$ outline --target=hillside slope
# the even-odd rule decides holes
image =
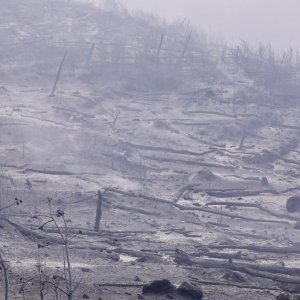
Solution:
[[[69,246],[74,283],[81,281],[74,298],[106,299],[188,299],[175,293],[154,295],[142,294],[142,287],[153,280],[165,278],[177,286],[186,281],[204,289],[204,299],[273,299],[282,292],[299,293],[299,235],[297,231],[299,212],[286,212],[286,199],[299,191],[299,130],[298,63],[296,53],[286,53],[283,59],[276,59],[271,48],[261,46],[257,50],[244,43],[233,49],[223,45],[210,44],[185,21],[168,24],[152,16],[131,16],[124,12],[113,13],[97,9],[93,6],[65,1],[12,0],[1,3],[0,34],[2,45],[0,52],[0,203],[2,208],[16,197],[23,200],[22,204],[4,211],[0,232],[0,254],[10,263],[9,284],[10,299],[28,298],[40,300],[41,281],[47,289],[46,299],[54,299],[57,286],[65,292],[69,286],[62,277],[68,277],[60,238],[53,224],[44,225],[49,196],[54,210],[64,209],[69,234],[75,234]],[[93,232],[98,191],[101,191],[103,202],[100,234]],[[59,65],[66,52],[66,58],[53,97],[49,97]],[[43,277],[39,272],[43,268]]]

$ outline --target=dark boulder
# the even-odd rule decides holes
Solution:
[[[291,299],[289,295],[287,294],[281,294],[277,296],[276,299],[277,300],[290,300]]]
[[[267,177],[262,177],[261,181],[261,185],[266,186],[270,185],[269,184]]]
[[[220,177],[216,175],[211,171],[207,168],[205,168],[201,170],[194,176],[192,181],[195,182],[211,181],[215,181],[219,179],[220,179]]]
[[[165,294],[172,293],[175,291],[175,287],[173,286],[169,280],[163,279],[161,280],[156,280],[149,284],[150,285],[145,285],[142,290],[142,294]]]
[[[295,195],[297,196],[293,196],[287,199],[286,206],[287,211],[290,212],[295,212],[300,211],[300,195]]]
[[[204,96],[210,99],[212,99],[216,97],[216,94],[212,89],[208,88],[204,90]]]
[[[300,230],[300,221],[297,221],[294,225],[294,229]]]
[[[186,297],[187,299],[196,300],[201,300],[203,297],[203,291],[201,287],[196,287],[186,282],[183,282],[179,288],[177,288],[177,293],[182,296]]]

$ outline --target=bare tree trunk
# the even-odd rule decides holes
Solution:
[[[54,84],[52,90],[50,97],[54,97],[57,84],[59,80],[63,66],[67,55],[67,51],[65,51],[64,55],[58,70]]]
[[[99,232],[100,226],[100,222],[102,214],[102,197],[100,189],[98,192],[98,198],[97,209],[96,213],[95,226],[94,231]]]
[[[160,53],[163,43],[165,35],[163,34],[162,34],[160,42],[157,53],[157,58],[159,58]]]

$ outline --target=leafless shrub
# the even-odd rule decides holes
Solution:
[[[52,280],[46,280],[41,277],[40,291],[44,293],[47,287],[51,285],[57,296],[57,291],[60,291],[68,297],[68,300],[73,300],[75,291],[76,291],[81,281],[75,282],[73,277],[72,270],[70,255],[69,250],[69,245],[72,240],[78,235],[73,233],[72,235],[68,232],[68,228],[67,223],[65,217],[65,212],[60,208],[54,211],[52,207],[52,198],[47,198],[48,206],[48,214],[37,214],[34,218],[40,218],[44,220],[44,221],[40,227],[39,226],[40,230],[44,230],[48,224],[53,224],[57,231],[61,239],[64,249],[64,272],[63,276],[53,276]],[[40,248],[44,246],[39,245]],[[64,285],[64,288],[61,286]]]
[[[9,286],[8,276],[8,272],[10,265],[10,263],[4,259],[0,251],[0,263],[1,269],[3,272],[4,281],[5,285],[5,286],[4,292],[5,298],[3,299],[8,300]]]

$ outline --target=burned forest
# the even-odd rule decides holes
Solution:
[[[300,299],[300,142],[300,57],[296,48],[279,51],[263,41],[254,45],[242,39],[236,46],[214,41],[192,24],[188,17],[171,21],[154,14],[131,12],[119,1],[104,1],[102,6],[76,0],[0,0],[0,251],[0,299],[49,299],[64,300],[86,299],[103,300],[147,299],[293,300]]]

